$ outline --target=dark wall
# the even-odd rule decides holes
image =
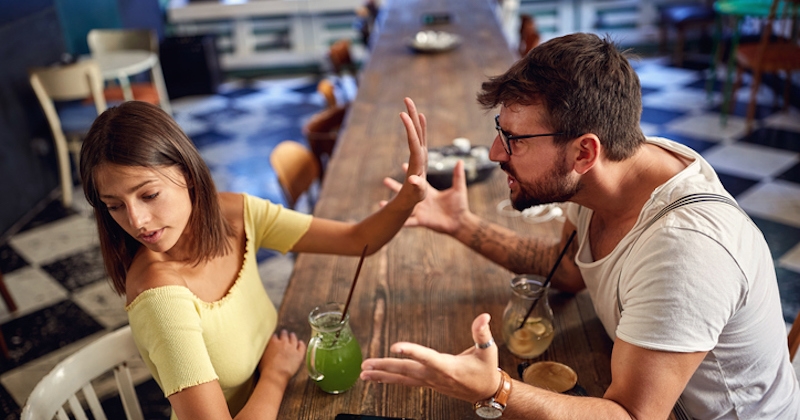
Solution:
[[[157,0],[0,0],[0,243],[10,233],[10,229],[35,207],[46,201],[51,194],[59,188],[58,172],[50,128],[28,81],[28,68],[49,65],[60,60],[65,53],[83,53],[89,51],[85,41],[87,32],[94,27],[106,28],[125,27],[150,27],[163,34],[163,16]]]
[[[52,1],[34,1],[18,2],[14,0],[3,0],[0,5],[3,17],[0,21],[0,108],[0,236],[36,205],[44,200],[58,185],[57,167],[49,127],[28,81],[27,71],[30,67],[46,65],[57,61],[65,50],[59,18]],[[17,3],[17,7],[11,7],[11,3]],[[23,3],[29,7],[21,7]]]

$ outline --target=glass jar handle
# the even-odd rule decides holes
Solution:
[[[307,349],[307,369],[309,377],[313,380],[319,382],[324,378],[324,375],[316,370],[315,363],[317,348],[322,339],[318,336],[313,336],[309,341]]]

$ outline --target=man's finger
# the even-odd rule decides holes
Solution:
[[[489,325],[491,318],[489,314],[485,313],[475,318],[472,325],[472,336],[475,343],[475,353],[481,360],[496,359],[497,351],[497,345],[494,340]]]
[[[484,343],[488,342],[492,339],[492,335],[489,324],[491,317],[488,313],[483,313],[474,319],[472,326],[472,330],[473,340],[477,343]]]
[[[360,375],[360,380],[390,384],[401,384],[406,386],[425,387],[427,384],[418,379],[395,374],[380,370],[373,370],[363,369]]]
[[[398,182],[392,178],[386,176],[383,180],[384,185],[386,186],[395,192],[397,192],[401,189],[402,185],[403,184]]]
[[[455,189],[463,191],[466,190],[466,179],[464,167],[464,163],[462,160],[458,160],[455,165],[453,171],[453,180],[452,184]]]
[[[432,349],[417,344],[405,342],[399,342],[394,344],[390,347],[390,351],[396,354],[405,356],[426,366],[434,366],[442,355],[442,354]]]

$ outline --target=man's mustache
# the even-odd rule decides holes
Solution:
[[[516,179],[517,178],[516,174],[507,162],[501,162],[503,163],[499,163],[500,168],[511,176]]]

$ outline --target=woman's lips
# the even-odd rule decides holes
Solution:
[[[163,228],[158,230],[149,232],[139,235],[139,239],[143,242],[150,244],[156,243],[159,240],[163,233],[164,229]]]

